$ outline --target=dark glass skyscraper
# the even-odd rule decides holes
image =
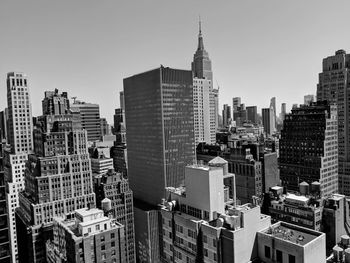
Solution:
[[[152,205],[157,205],[165,195],[165,187],[171,186],[176,187],[183,183],[185,166],[192,163],[195,158],[193,102],[193,83],[191,71],[166,68],[162,67],[124,79],[125,115],[126,119],[128,156],[128,176],[131,188],[134,193],[134,197]]]

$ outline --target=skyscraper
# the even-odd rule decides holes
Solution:
[[[282,122],[284,121],[286,113],[286,103],[282,103],[281,106],[281,113],[280,118]]]
[[[251,122],[255,124],[259,123],[258,122],[257,110],[257,106],[248,106],[247,108],[246,106],[247,115],[247,119]]]
[[[242,106],[241,105],[241,97],[234,97],[232,100],[233,104],[232,105],[233,112],[237,111],[238,107]]]
[[[281,133],[281,138],[279,142],[279,154],[280,177],[283,185],[289,190],[297,191],[300,183],[305,182],[310,185],[315,181],[320,182],[321,192],[321,196],[328,196],[338,191],[338,149],[337,126],[337,110],[335,105],[328,105],[327,102],[316,102],[309,105],[301,105],[301,107],[292,109],[292,113],[286,115]]]
[[[25,188],[23,192],[19,193],[19,207],[16,211],[16,216],[17,234],[21,237],[18,241],[19,258],[21,262],[44,262],[45,258],[45,243],[48,239],[52,239],[52,225],[53,217],[63,216],[67,214],[73,214],[74,210],[86,207],[91,203],[95,204],[95,195],[93,191],[91,166],[88,152],[86,131],[81,129],[80,122],[76,120],[74,114],[66,114],[52,115],[38,116],[34,133],[34,154],[30,154],[26,165]]]
[[[217,119],[217,102],[218,90],[213,90],[213,76],[210,59],[208,54],[204,48],[203,39],[201,29],[201,21],[199,25],[198,47],[193,59],[192,65],[192,69],[194,77],[193,82],[193,96],[194,112],[195,134],[195,139],[196,145],[201,142],[205,142],[209,144],[214,143],[216,139]]]
[[[274,97],[272,97],[270,101],[270,109],[273,109],[273,119],[272,123],[273,121],[274,131],[276,128],[276,119],[277,121],[276,112],[277,112],[276,109],[276,98]]]
[[[319,75],[319,82],[317,86],[317,101],[327,100],[331,103],[336,103],[338,111],[338,134],[339,146],[338,150],[339,162],[339,192],[345,195],[350,195],[350,106],[349,102],[350,98],[350,94],[349,90],[350,84],[350,54],[345,54],[347,53],[343,50],[336,51],[334,56],[330,56],[324,59],[323,60],[323,64],[322,71]]]
[[[18,262],[18,251],[15,216],[15,208],[19,206],[18,194],[24,189],[24,180],[25,162],[27,161],[28,155],[33,149],[32,118],[30,95],[26,74],[17,72],[12,72],[7,74],[7,91],[8,113],[8,140],[11,150],[4,153],[4,168],[7,193],[6,194],[7,209],[11,246],[12,262]]]
[[[226,127],[230,125],[231,123],[232,118],[231,117],[231,107],[226,104],[224,104],[223,107],[222,115],[223,121],[223,126]]]
[[[268,136],[273,134],[275,130],[274,127],[274,117],[273,108],[263,108],[262,111],[262,121],[264,129],[265,134]]]
[[[192,66],[192,70],[194,78],[207,79],[211,81],[213,80],[213,75],[212,71],[211,60],[209,59],[209,55],[207,51],[204,48],[203,38],[201,28],[201,21],[199,21],[199,28],[198,43],[198,47],[193,59]]]
[[[86,130],[87,131],[88,141],[92,142],[101,140],[101,133],[100,112],[99,105],[97,104],[82,102],[77,100],[71,105],[71,109],[80,113],[81,119],[82,128]]]
[[[127,131],[128,165],[128,176],[135,198],[156,206],[165,195],[165,187],[171,186],[176,187],[183,183],[185,166],[193,161],[195,157],[193,99],[193,80],[191,71],[173,69],[162,67],[124,79],[125,116]]]

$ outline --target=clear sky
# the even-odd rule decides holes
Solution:
[[[202,16],[202,28],[205,47],[212,61],[215,82],[220,85],[220,106],[225,103],[232,104],[232,97],[240,96],[246,105],[256,105],[260,108],[269,106],[269,101],[272,96],[276,96],[278,113],[282,102],[286,102],[288,111],[293,103],[302,103],[304,94],[315,94],[317,81],[323,58],[334,54],[337,49],[344,49],[350,53],[350,36],[349,32],[350,20],[350,1],[296,0],[289,1],[273,0],[243,0],[239,1],[185,0],[170,1],[166,0],[58,0],[54,1],[40,0],[0,0],[0,109],[6,108],[6,72],[19,71],[27,73],[31,90],[33,116],[41,115],[41,102],[45,90],[58,89],[87,102],[100,103],[101,115],[111,122],[114,111],[119,105],[119,92],[123,87],[123,78],[163,65],[176,68],[189,69],[197,45],[198,23],[198,15]]]

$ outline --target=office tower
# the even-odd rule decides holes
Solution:
[[[279,143],[279,155],[280,177],[283,185],[289,190],[298,190],[299,184],[304,181],[309,184],[315,181],[320,182],[321,192],[321,196],[327,196],[338,191],[338,160],[337,115],[337,109],[335,105],[330,105],[325,102],[317,102],[310,105],[302,105],[298,108],[292,109],[292,114],[287,114],[283,126]]]
[[[217,126],[217,109],[218,105],[217,102],[218,90],[213,90],[213,75],[211,67],[211,62],[207,53],[204,48],[203,39],[201,31],[201,21],[199,25],[198,47],[194,56],[192,64],[192,69],[194,78],[193,81],[193,98],[194,112],[195,134],[195,141],[196,145],[201,142],[211,143],[215,143],[215,137]]]
[[[7,74],[7,97],[9,114],[8,118],[9,126],[8,124],[9,136],[9,143],[11,146],[11,153],[25,153],[29,152],[33,149],[32,130],[32,123],[31,106],[29,89],[27,85],[27,76],[22,73],[12,72]]]
[[[11,252],[12,262],[18,262],[18,253],[16,229],[15,214],[14,215],[15,209],[19,205],[18,200],[18,193],[24,189],[24,179],[25,163],[28,157],[28,153],[32,151],[33,147],[32,122],[31,106],[30,99],[30,94],[26,75],[18,72],[11,72],[7,74],[7,92],[8,114],[8,125],[7,129],[8,133],[8,142],[10,145],[11,150],[6,150],[4,154],[4,167],[6,187],[6,196],[8,220],[8,225],[10,230]]]
[[[45,96],[42,102],[42,105],[43,115],[55,115],[68,114],[70,108],[68,96],[67,92],[62,92],[62,94],[58,94],[58,89],[53,90],[55,91],[45,91]]]
[[[87,131],[88,141],[90,142],[97,141],[101,140],[101,133],[100,112],[99,105],[97,104],[88,103],[75,100],[71,107],[72,110],[80,113],[82,128],[86,130]]]
[[[233,104],[232,105],[233,112],[237,111],[238,107],[240,107],[241,103],[241,97],[234,97],[232,100]]]
[[[127,151],[126,144],[120,144],[116,141],[114,145],[115,146],[112,146],[110,150],[110,155],[112,159],[113,157],[113,166],[115,170],[116,171],[122,173],[124,177],[127,177],[127,166],[128,168],[127,161]]]
[[[315,96],[316,95],[308,94],[310,95],[305,95],[304,98],[304,104],[306,105],[310,105],[311,102],[315,102],[316,101]]]
[[[8,216],[8,212],[6,202],[6,187],[4,169],[4,153],[5,141],[2,140],[2,137],[0,133],[0,262],[9,263],[11,262],[11,252],[9,232]]]
[[[127,262],[125,252],[125,239],[124,241],[125,229],[117,220],[104,215],[104,211],[96,208],[83,208],[75,211],[74,217],[64,218],[54,218],[53,226],[54,240],[46,244],[47,254],[46,258],[48,263],[66,262],[73,263],[93,262],[100,263],[108,262],[121,263]]]
[[[36,126],[33,132],[34,136],[34,154],[28,155],[28,161],[26,165],[25,188],[23,192],[19,193],[19,207],[16,211],[16,216],[17,234],[21,237],[18,241],[19,258],[20,262],[43,262],[45,259],[45,243],[48,239],[52,239],[52,221],[54,217],[61,216],[74,213],[74,210],[86,207],[91,203],[95,204],[95,195],[93,192],[93,185],[90,160],[87,145],[87,136],[86,131],[81,129],[80,122],[76,120],[74,114],[65,114],[63,115],[44,115],[37,118]]]
[[[276,119],[277,121],[276,112],[277,112],[276,109],[276,98],[274,97],[272,97],[270,101],[270,109],[273,109],[273,121],[274,129],[276,129]]]
[[[263,108],[262,111],[262,122],[264,129],[264,131],[267,136],[271,135],[275,132],[274,123],[274,117],[273,108]]]
[[[161,207],[161,224],[163,235],[161,236],[163,245],[162,258],[163,262],[239,262],[252,262],[257,258],[258,252],[256,238],[257,231],[263,230],[267,228],[271,225],[270,217],[260,214],[260,207],[249,204],[242,206],[234,206],[229,204],[230,200],[225,200],[225,188],[223,179],[227,174],[227,162],[221,166],[217,166],[191,165],[186,167],[185,183],[185,187],[177,188],[168,188],[168,201],[164,201]]]
[[[286,113],[286,103],[282,103],[281,106],[281,113],[280,118],[282,122],[284,121]]]
[[[194,115],[195,131],[195,141],[196,145],[201,142],[211,143],[215,143],[216,138],[216,123],[215,106],[215,102],[213,93],[212,88],[212,84],[210,80],[204,79],[194,78],[193,81]]]
[[[345,50],[337,50],[335,55],[323,59],[322,73],[319,74],[319,82],[317,86],[317,101],[327,100],[331,103],[336,103],[338,111],[338,136],[339,144],[338,148],[339,158],[338,169],[339,167],[339,192],[345,195],[350,195],[350,111],[350,103],[349,105],[350,94],[348,90],[350,83],[350,54],[346,54]]]
[[[108,123],[107,122],[106,118],[101,118],[100,121],[101,133],[101,137],[105,136],[106,135],[110,135],[110,127]]]
[[[157,262],[159,256],[158,229],[158,216],[157,205],[161,199],[165,197],[165,187],[171,186],[176,187],[182,184],[184,179],[184,167],[195,159],[194,121],[193,104],[193,77],[191,71],[173,69],[162,67],[124,79],[125,116],[127,131],[127,152],[128,175],[130,186],[133,191],[135,200],[135,241],[138,261],[147,258],[148,262]]]
[[[213,77],[212,68],[211,64],[211,60],[209,59],[209,55],[207,51],[204,48],[203,38],[201,30],[201,21],[199,21],[199,29],[198,42],[198,46],[193,58],[192,67],[193,77],[196,78],[203,79],[207,79],[211,81],[212,83]]]
[[[227,126],[231,125],[231,107],[226,104],[224,104],[223,107],[222,115],[223,121],[223,126],[225,127],[229,127]]]
[[[8,130],[8,110],[6,107],[6,109],[0,112],[0,138],[1,138],[7,142],[8,140],[8,134],[7,136]]]
[[[122,174],[116,172],[111,168],[107,173],[100,175],[94,177],[94,191],[96,195],[96,204],[98,208],[103,209],[105,203],[110,201],[110,207],[108,210],[118,222],[124,226],[125,234],[125,251],[126,259],[124,262],[132,263],[136,262],[135,259],[135,243],[134,223],[133,200],[133,195],[132,191],[129,187],[128,179],[123,178]]]
[[[237,108],[236,106],[236,110],[233,110],[233,119],[236,123],[236,127],[241,127],[246,122],[248,117],[247,112],[245,105],[246,104],[240,104]]]
[[[257,124],[258,122],[257,110],[257,106],[248,106],[247,108],[246,106],[247,113],[247,117],[248,121],[249,121],[254,124]]]
[[[127,131],[128,167],[128,177],[136,199],[140,199],[150,204],[157,205],[165,195],[165,187],[170,186],[177,187],[183,182],[185,165],[192,162],[195,157],[193,111],[193,80],[191,71],[173,69],[162,67],[124,79],[125,116]]]

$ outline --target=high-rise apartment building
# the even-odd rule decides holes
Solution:
[[[8,220],[11,245],[12,262],[18,262],[18,250],[16,230],[15,210],[19,205],[18,195],[24,188],[24,180],[25,162],[27,161],[28,155],[33,149],[32,121],[32,117],[30,95],[27,78],[25,74],[17,72],[12,72],[7,74],[7,92],[8,114],[8,125],[7,129],[8,133],[8,142],[10,145],[10,150],[6,150],[4,154],[4,167],[6,186],[6,196]]]
[[[222,115],[223,121],[223,126],[226,127],[230,125],[232,120],[231,115],[231,107],[226,104],[224,104],[223,107]]]
[[[193,99],[193,80],[191,71],[172,69],[161,66],[160,68],[126,78],[124,82],[125,112],[127,132],[128,166],[128,176],[131,188],[134,193],[134,197],[150,204],[157,205],[161,199],[165,197],[165,187],[171,186],[175,187],[180,185],[184,179],[184,167],[195,159]]]
[[[87,144],[87,136],[86,131],[81,129],[80,123],[74,114],[65,114],[61,115],[44,115],[37,118],[36,125],[34,132],[34,154],[30,154],[26,165],[25,188],[23,192],[19,193],[19,207],[16,211],[16,216],[17,234],[22,238],[18,240],[19,256],[20,262],[45,262],[45,243],[48,239],[52,239],[52,226],[53,218],[56,217],[74,213],[74,210],[86,207],[91,203],[95,204],[95,195],[93,191],[92,176],[91,167]]]
[[[75,100],[71,107],[74,111],[76,111],[80,113],[82,128],[86,130],[87,131],[88,141],[90,142],[97,141],[101,140],[101,131],[100,112],[99,105],[97,104],[88,103]]]
[[[246,109],[247,113],[247,117],[248,121],[249,121],[254,124],[257,124],[258,122],[257,110],[257,106],[247,106]]]
[[[218,102],[217,98],[218,94],[218,90],[213,90],[213,75],[211,67],[211,62],[208,54],[204,47],[201,29],[201,25],[200,23],[198,39],[198,47],[194,56],[192,65],[192,69],[194,77],[193,82],[193,98],[194,112],[195,134],[195,139],[196,145],[201,142],[211,143],[215,143],[215,139],[217,126],[217,114]]]
[[[73,263],[83,263],[87,262],[104,263],[122,263],[127,262],[125,253],[124,226],[119,223],[116,219],[108,217],[108,214],[105,215],[104,211],[96,208],[83,208],[75,211],[74,216],[66,218],[54,218],[53,223],[53,241],[46,244],[47,255],[46,259],[48,263],[66,262]]]
[[[335,105],[330,105],[325,102],[318,102],[316,103],[311,103],[310,106],[302,105],[298,108],[292,109],[292,114],[287,114],[283,126],[279,143],[279,156],[280,176],[282,183],[288,190],[297,191],[300,183],[304,181],[309,184],[316,181],[320,183],[321,191],[321,196],[328,196],[334,193],[338,192],[338,144],[337,121],[337,109]]]
[[[116,173],[113,169],[104,174],[94,177],[94,188],[96,196],[96,204],[98,208],[103,209],[104,202],[109,201],[110,205],[109,211],[118,222],[124,226],[125,234],[125,252],[126,258],[124,262],[131,263],[135,263],[135,240],[134,223],[133,196],[132,191],[129,187],[128,179],[123,178],[122,173]]]
[[[337,104],[338,114],[338,141],[339,145],[338,152],[339,162],[338,166],[339,172],[339,192],[345,195],[350,195],[350,103],[349,105],[350,94],[349,90],[350,84],[350,54],[345,54],[347,53],[343,50],[336,51],[334,56],[330,56],[324,59],[323,60],[322,72],[319,75],[319,82],[317,86],[317,100],[321,101],[326,100],[331,103]]]
[[[263,108],[262,111],[262,122],[264,129],[264,131],[267,136],[272,135],[275,131],[274,121],[274,117],[273,108]]]

